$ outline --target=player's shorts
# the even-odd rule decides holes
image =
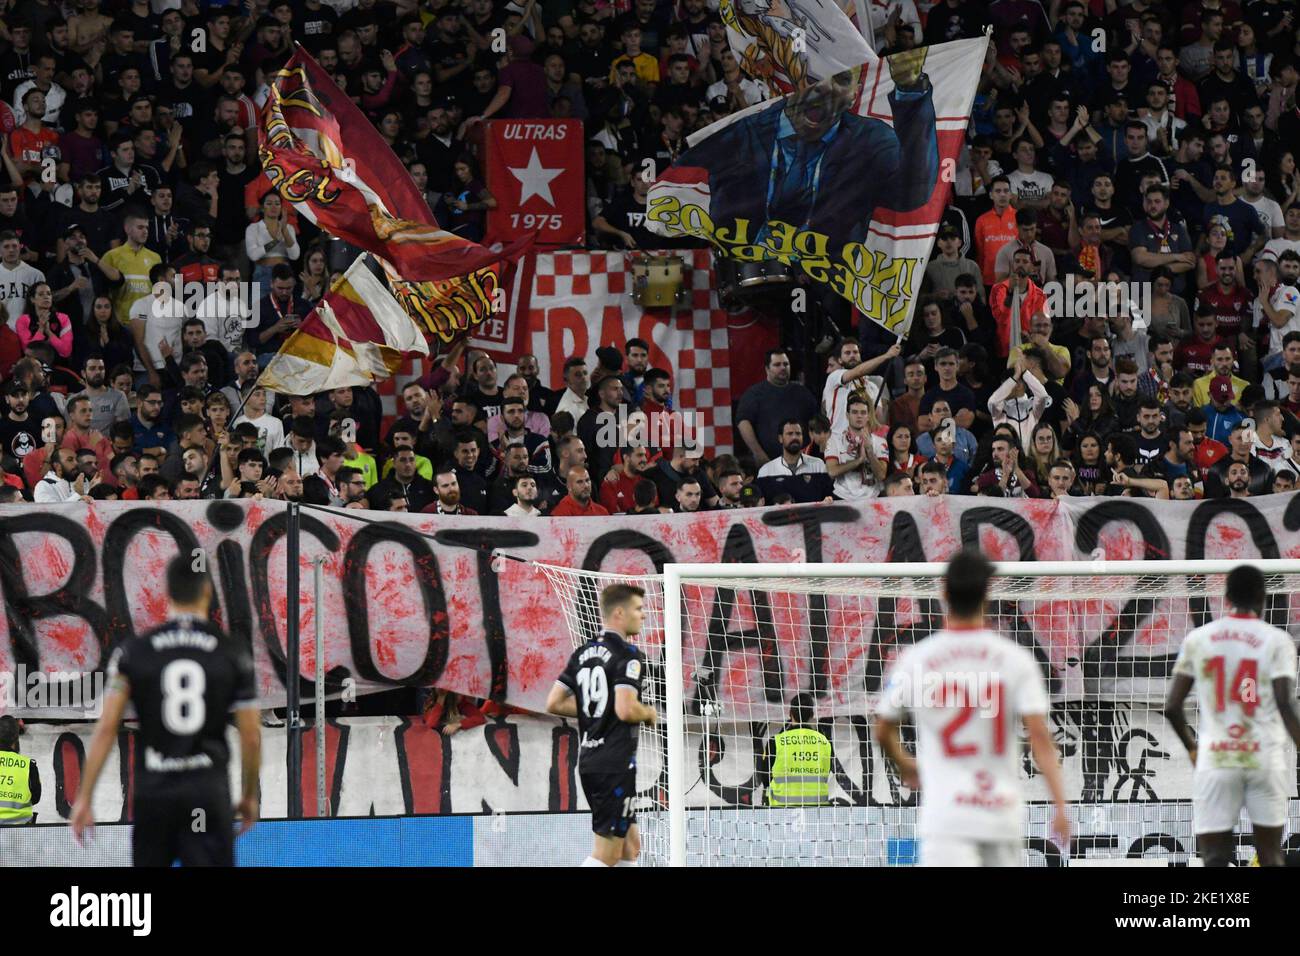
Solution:
[[[599,836],[613,838],[624,838],[635,821],[633,806],[636,795],[636,773],[634,769],[617,773],[580,773],[580,781],[592,813],[592,831]]]
[[[1018,840],[990,841],[979,841],[958,837],[930,836],[920,840],[920,865],[924,867],[1019,867],[1023,865],[1023,845]]]
[[[1195,770],[1193,788],[1194,832],[1198,834],[1229,832],[1236,828],[1242,807],[1246,808],[1252,826],[1281,827],[1286,823],[1289,797],[1295,780],[1283,769],[1212,768]]]
[[[138,867],[169,867],[178,859],[182,866],[234,866],[234,815],[229,785],[224,778],[218,779],[206,775],[202,780],[177,781],[164,792],[136,793],[133,805],[133,864]]]

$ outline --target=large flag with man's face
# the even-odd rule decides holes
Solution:
[[[902,337],[908,330],[938,224],[949,196],[988,40],[987,36],[904,52],[831,75],[799,91],[734,114],[691,136],[688,150],[649,188],[646,220],[649,231],[669,237],[691,236],[708,240],[719,253],[747,262],[774,260],[793,267],[850,302],[867,319]]]

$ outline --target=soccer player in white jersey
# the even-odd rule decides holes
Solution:
[[[1265,578],[1258,568],[1245,564],[1230,571],[1226,583],[1227,616],[1192,631],[1185,639],[1176,662],[1164,712],[1194,763],[1193,812],[1198,849],[1206,866],[1229,866],[1233,853],[1233,831],[1244,804],[1253,827],[1255,845],[1260,866],[1283,866],[1282,837],[1287,817],[1288,798],[1296,791],[1285,735],[1300,746],[1300,723],[1293,698],[1298,655],[1289,634],[1260,620],[1266,596]],[[1183,703],[1195,684],[1199,715],[1197,737],[1193,736],[1186,719]]]
[[[1023,861],[1023,804],[1018,727],[1023,722],[1035,762],[1046,780],[1055,805],[1052,831],[1063,850],[1071,838],[1061,771],[1053,738],[1047,722],[1048,699],[1040,667],[1027,649],[984,627],[985,600],[994,568],[980,553],[967,549],[952,559],[944,576],[944,596],[948,612],[946,627],[902,652],[894,662],[876,710],[876,738],[898,768],[904,783],[921,791],[919,831],[922,866],[1020,866]],[[905,712],[912,714],[917,726],[917,758],[902,747],[898,728]]]

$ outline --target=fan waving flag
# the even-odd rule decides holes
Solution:
[[[745,261],[775,260],[795,267],[853,304],[862,315],[901,337],[908,330],[939,220],[948,198],[989,38],[981,37],[896,54],[828,77],[797,92],[732,115],[691,136],[688,150],[649,189],[646,220],[649,231],[669,237],[690,236],[706,239],[721,253]]]
[[[263,371],[259,383],[279,393],[295,395],[310,394],[345,386],[363,386],[392,377],[407,356],[430,354],[423,334],[385,286],[367,267],[364,253],[331,286],[329,290]]]
[[[721,0],[719,14],[727,29],[728,41],[743,72],[766,85],[770,96],[780,96],[812,85],[832,75],[877,60],[876,56],[838,0],[787,0],[776,5],[767,0]],[[847,8],[856,9],[851,1]]]
[[[450,298],[464,312],[428,329],[446,344],[492,315],[504,263],[516,257],[533,241],[530,236],[497,253],[440,228],[410,175],[375,128],[315,60],[299,46],[284,68],[271,76],[269,94],[259,125],[259,154],[265,174],[283,198],[325,232],[345,240],[391,263],[395,274],[412,281],[455,282],[463,286],[463,293]]]

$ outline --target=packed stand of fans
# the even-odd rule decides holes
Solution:
[[[894,345],[867,322],[835,346],[826,366],[800,369],[801,350],[769,352],[762,380],[737,398],[737,454],[705,458],[674,409],[670,373],[650,366],[647,342],[602,350],[596,367],[571,357],[558,392],[543,386],[531,355],[507,378],[487,356],[452,351],[401,392],[401,418],[385,429],[374,389],[349,387],[314,396],[273,395],[252,386],[260,370],[330,285],[325,238],[274,194],[259,172],[254,125],[268,78],[301,42],[359,105],[410,169],[442,225],[477,241],[496,202],[480,178],[483,119],[573,117],[586,124],[589,234],[593,243],[621,249],[671,246],[644,230],[645,160],[661,171],[684,150],[686,135],[765,97],[764,87],[744,74],[711,1],[384,3],[256,0],[240,6],[0,0],[0,93],[17,125],[4,139],[0,200],[0,375],[8,412],[0,420],[0,500],[278,498],[369,510],[518,516],[662,513],[899,494],[1245,496],[1291,489],[1300,470],[1300,196],[1295,3],[1267,1],[1175,4],[1009,0],[872,5],[876,48],[886,53],[993,31],[994,38],[911,334]],[[170,294],[175,276],[210,290],[196,301]],[[1128,298],[1115,302],[1092,283],[1120,283]],[[252,329],[246,282],[263,290]]]
[[[766,380],[741,398],[737,422],[767,502],[909,494],[1038,497],[1117,495],[1160,498],[1247,497],[1293,490],[1300,470],[1300,197],[1296,11],[1294,2],[1195,2],[1179,4],[1014,0],[917,4],[904,0],[887,39],[895,49],[912,45],[917,29],[929,44],[994,30],[970,123],[910,334],[892,345],[867,325],[830,355],[821,400],[790,379],[790,353],[770,354]]]

